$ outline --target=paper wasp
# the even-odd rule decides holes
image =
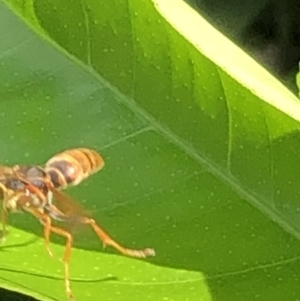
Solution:
[[[156,255],[154,250],[149,248],[142,250],[135,250],[126,248],[115,241],[98,225],[94,219],[90,218],[83,207],[69,196],[60,191],[69,186],[77,185],[91,175],[101,170],[104,166],[104,160],[97,152],[91,149],[83,148],[77,148],[64,151],[55,155],[47,161],[44,166],[30,165],[0,166],[0,197],[3,201],[2,215],[3,233],[7,233],[6,227],[8,214],[12,212],[23,211],[31,214],[41,221],[44,227],[44,233],[46,249],[50,256],[52,256],[50,248],[50,237],[51,233],[55,233],[66,238],[66,245],[64,257],[64,271],[65,287],[67,295],[72,299],[74,298],[71,290],[69,276],[69,266],[73,241],[73,237],[71,233],[65,229],[52,224],[52,220],[64,223],[76,223],[90,225],[102,241],[104,245],[109,245],[113,247],[123,254],[134,257],[143,258]]]

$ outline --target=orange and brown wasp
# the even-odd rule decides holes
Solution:
[[[149,248],[142,250],[127,249],[115,241],[89,216],[81,205],[60,190],[67,188],[65,187],[77,185],[91,175],[101,170],[104,166],[104,160],[97,152],[91,149],[83,148],[77,148],[64,151],[55,155],[46,162],[44,166],[30,165],[0,166],[0,197],[3,201],[2,215],[3,233],[6,234],[7,217],[9,213],[21,211],[29,213],[36,217],[43,224],[46,249],[50,256],[53,256],[50,247],[50,234],[55,233],[66,238],[66,245],[64,257],[64,274],[66,294],[73,300],[73,295],[71,290],[69,276],[69,266],[73,241],[73,237],[70,231],[52,224],[53,220],[65,223],[74,223],[90,225],[102,241],[104,245],[109,245],[113,247],[123,254],[134,257],[143,258],[156,255],[154,250]]]

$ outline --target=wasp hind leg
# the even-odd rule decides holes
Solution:
[[[145,258],[151,256],[155,256],[155,250],[151,248],[147,248],[142,250],[129,249],[124,247],[111,238],[96,222],[95,220],[88,218],[83,218],[80,222],[83,224],[87,224],[91,226],[102,241],[104,245],[104,246],[109,245],[113,247],[119,251],[121,253],[128,256],[140,258]]]

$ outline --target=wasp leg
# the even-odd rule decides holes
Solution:
[[[24,210],[30,213],[40,220],[40,221],[44,226],[44,230],[45,246],[48,253],[50,257],[53,257],[53,254],[50,248],[50,243],[51,225],[51,217],[46,214],[39,211],[35,208],[30,208],[30,207],[28,208],[24,208]]]
[[[66,247],[64,257],[64,263],[65,273],[64,277],[65,281],[65,285],[66,293],[71,300],[74,300],[74,297],[71,290],[70,281],[69,267],[71,255],[73,240],[73,238],[71,234],[67,231],[63,229],[56,227],[51,226],[50,229],[50,231],[62,236],[64,236],[66,239]]]
[[[8,212],[4,209],[2,209],[1,216],[2,228],[2,232],[0,236],[0,242],[3,243],[5,242],[7,234],[8,234],[7,225],[8,216]]]
[[[50,243],[51,225],[51,217],[46,214],[40,212],[32,208],[29,208],[25,210],[32,214],[37,218],[39,219],[41,223],[44,227],[44,231],[45,245],[47,252],[51,258],[52,256],[53,258],[53,254],[50,248]]]
[[[69,266],[72,248],[73,240],[73,238],[71,234],[65,230],[51,225],[51,218],[47,214],[39,212],[34,208],[26,208],[26,212],[27,211],[32,214],[43,222],[45,228],[44,233],[46,242],[46,246],[50,247],[49,246],[50,236],[51,232],[53,232],[66,238],[66,246],[64,258],[65,276],[64,274],[66,292],[68,296],[71,300],[75,300],[71,290],[69,276]]]
[[[44,226],[44,230],[45,246],[48,253],[50,257],[53,257],[53,254],[50,248],[50,243],[51,225],[51,220],[50,216],[41,213],[42,217],[40,217],[35,214],[34,214],[38,219],[39,217],[40,221]]]
[[[24,207],[23,209],[28,212],[34,215],[44,226],[45,247],[50,257],[53,257],[53,254],[50,248],[50,237],[51,229],[50,231],[51,225],[51,217],[47,214],[43,212],[40,212],[37,208],[31,207]],[[47,199],[40,190],[36,187],[32,185],[27,185],[27,189],[29,190],[29,193],[34,193],[40,199],[42,203],[46,203]],[[17,168],[18,170],[18,165]]]
[[[119,251],[121,253],[125,255],[140,258],[144,258],[150,256],[155,256],[155,252],[154,249],[148,248],[147,248],[143,250],[139,250],[129,249],[122,246],[111,238],[96,222],[94,219],[86,218],[82,218],[81,220],[80,218],[80,223],[90,225],[94,230],[98,236],[102,241],[104,245],[104,246],[109,245],[113,247]]]
[[[0,236],[0,240],[1,242],[5,242],[7,233],[8,233],[7,228],[8,213],[6,209],[5,208],[5,201],[7,192],[7,188],[1,182],[0,184],[0,190],[2,190],[3,201],[2,206],[1,216],[2,228],[2,232]]]

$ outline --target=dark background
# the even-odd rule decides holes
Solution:
[[[190,5],[200,13],[212,24],[259,62],[292,91],[298,95],[298,90],[295,77],[299,71],[300,51],[300,1],[296,0],[248,0],[244,1],[234,0],[186,0]]]

